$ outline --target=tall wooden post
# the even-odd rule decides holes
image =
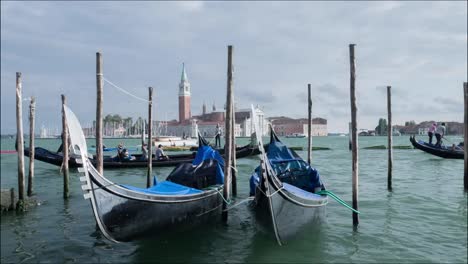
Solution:
[[[225,166],[224,171],[225,177],[224,182],[223,195],[225,199],[223,203],[223,210],[222,217],[223,221],[227,221],[228,217],[226,200],[229,201],[231,196],[231,185],[232,177],[231,179],[232,154],[231,145],[233,141],[231,132],[232,120],[233,115],[232,114],[233,107],[232,106],[232,74],[233,76],[232,67],[232,52],[233,48],[231,44],[228,47],[227,88],[226,105],[225,135]]]
[[[356,69],[354,50],[355,44],[349,44],[350,60],[350,90],[351,112],[352,142],[352,203],[353,207],[357,212],[358,208],[358,177],[359,173],[358,168],[358,148],[357,125],[357,109],[355,89],[355,82],[356,78],[355,67]],[[359,217],[357,213],[353,211],[353,225],[356,226],[359,224]]]
[[[63,196],[66,200],[69,196],[69,152],[68,137],[69,139],[68,132],[67,123],[65,115],[65,112],[66,98],[64,94],[61,95],[62,101],[62,131],[63,161],[62,165],[63,175]]]
[[[352,124],[350,121],[348,125],[349,125],[348,129],[349,128],[348,134],[349,144],[349,149],[351,152],[352,148]]]
[[[312,157],[312,107],[311,88],[311,84],[308,84],[308,164],[311,165]]]
[[[151,187],[152,166],[152,106],[153,88],[149,86],[149,95],[148,116],[149,123],[148,130],[148,142],[147,146],[148,154],[148,161],[147,182],[147,188]]]
[[[103,82],[102,59],[102,55],[99,51],[96,54],[96,73],[97,93],[96,116],[96,168],[99,173],[103,174],[103,138],[102,136],[103,128],[102,110],[103,106]]]
[[[232,108],[231,115],[232,113],[231,124],[232,143],[231,145],[232,155],[231,153],[232,159],[232,192],[233,196],[237,196],[237,171],[236,164],[237,166],[236,155],[236,146],[235,125],[235,104],[233,87],[231,87],[231,89],[232,105],[231,103]]]
[[[25,188],[24,165],[24,140],[22,118],[22,87],[21,72],[16,72],[16,111],[17,133],[17,139],[16,146],[17,144],[18,164],[18,202],[17,209],[24,210],[24,204],[25,194],[24,196]]]
[[[466,81],[464,84],[464,187],[465,191],[468,191],[468,145],[467,147],[468,141],[468,84]]]
[[[34,129],[35,125],[35,97],[31,97],[30,108],[29,118],[30,130],[29,132],[30,136],[29,147],[30,155],[29,166],[28,185],[27,194],[28,196],[32,196],[33,192],[33,187],[34,169],[35,147],[34,141],[35,139],[35,133]]]
[[[143,145],[145,141],[145,132],[146,122],[143,118],[142,120],[141,125],[141,144]]]
[[[387,131],[388,137],[388,172],[387,187],[390,192],[392,189],[392,178],[393,158],[393,152],[392,135],[393,131],[392,126],[392,119],[391,98],[391,86],[387,86],[387,101],[388,121]]]

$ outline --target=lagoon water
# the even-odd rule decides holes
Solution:
[[[96,231],[94,217],[88,200],[83,199],[78,174],[72,170],[70,182],[71,197],[65,201],[62,197],[62,178],[57,167],[36,160],[34,189],[40,205],[24,213],[9,212],[1,214],[1,263],[46,262],[50,263],[179,262],[234,262],[383,263],[467,263],[467,194],[463,189],[463,160],[449,160],[436,157],[414,149],[406,150],[394,150],[393,192],[387,191],[387,150],[366,150],[360,148],[368,146],[386,145],[386,137],[359,137],[359,196],[360,224],[357,230],[353,230],[351,212],[331,199],[327,209],[327,221],[319,226],[306,229],[293,240],[281,247],[277,245],[273,235],[261,232],[257,226],[247,202],[230,210],[228,224],[218,223],[188,231],[159,235],[143,240],[116,244],[108,241]],[[327,188],[351,204],[351,154],[348,150],[347,137],[314,137],[313,145],[333,149],[328,151],[313,151],[313,164],[319,171]],[[146,168],[118,170],[105,170],[105,176],[116,182],[144,187],[146,180]],[[17,154],[1,154],[1,188],[17,188]],[[248,197],[248,178],[259,162],[257,157],[238,159],[238,202]],[[53,150],[58,148],[60,141],[55,139],[36,139],[36,145]],[[283,138],[283,142],[291,146],[307,146],[307,138]],[[14,139],[1,139],[1,150],[14,150]],[[153,172],[162,180],[173,168],[153,168]],[[407,137],[394,137],[394,145],[411,145]],[[138,139],[124,139],[125,144],[130,147],[139,143]],[[104,144],[108,146],[117,145],[121,140],[105,139]],[[247,143],[248,139],[238,139],[238,144]],[[460,141],[462,137],[448,137],[453,141]],[[307,153],[299,150],[300,155],[305,158]],[[25,158],[27,172],[29,159]],[[90,146],[95,140],[88,140]]]

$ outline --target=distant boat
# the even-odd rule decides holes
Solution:
[[[304,138],[307,136],[304,134],[298,133],[294,133],[290,135],[285,136],[287,137],[285,138]]]
[[[160,145],[165,146],[172,146],[181,147],[186,146],[190,147],[194,146],[198,146],[198,143],[197,139],[194,139],[190,138],[184,139],[180,137],[168,136],[159,136],[154,139],[154,145],[156,146]]]
[[[455,146],[455,148],[443,146],[437,147],[435,145],[427,143],[421,140],[416,140],[414,135],[409,138],[411,142],[414,147],[421,150],[425,152],[442,158],[453,159],[464,159],[464,150],[459,146]]]

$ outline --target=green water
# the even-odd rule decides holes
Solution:
[[[71,198],[65,202],[62,197],[62,181],[58,167],[36,161],[35,193],[42,205],[23,213],[10,212],[1,215],[1,263],[14,262],[90,263],[100,262],[271,262],[344,263],[467,263],[467,195],[463,190],[463,160],[446,160],[412,149],[394,149],[393,193],[387,192],[387,150],[359,150],[359,196],[360,224],[357,230],[353,230],[351,212],[334,201],[330,202],[327,209],[327,221],[319,226],[307,228],[285,246],[278,246],[273,236],[260,231],[246,202],[230,210],[228,224],[219,223],[187,232],[175,232],[171,235],[157,236],[151,239],[115,244],[108,241],[95,231],[95,223],[89,202],[83,199],[78,176],[75,172],[71,173]],[[347,137],[316,137],[312,145],[333,149],[313,152],[313,164],[319,171],[327,188],[351,203],[351,154],[348,150]],[[144,187],[146,181],[145,168],[121,170],[105,170],[105,176],[116,182]],[[17,187],[17,156],[13,154],[1,154],[1,188]],[[258,158],[238,159],[238,202],[248,196],[248,179],[254,167],[258,165]],[[359,137],[360,147],[386,145],[386,137]],[[35,145],[57,150],[60,141],[37,139]],[[282,140],[291,146],[307,146],[307,139],[287,138]],[[153,168],[161,181],[173,168]],[[14,140],[1,140],[1,150],[14,149]],[[394,137],[394,145],[411,145],[407,137]],[[105,139],[104,143],[108,146],[116,145],[120,140]],[[139,140],[124,140],[127,146],[137,145]],[[239,139],[238,144],[246,143],[248,139]],[[460,141],[460,137],[450,137],[454,141]],[[297,151],[305,158],[307,152]],[[90,140],[88,145],[94,145],[94,140]]]

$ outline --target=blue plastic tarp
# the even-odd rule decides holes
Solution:
[[[196,156],[192,163],[192,165],[198,165],[204,161],[205,160],[210,159],[214,159],[218,161],[218,164],[224,167],[224,161],[223,157],[219,154],[220,153],[209,146],[205,145],[203,145],[198,148]]]
[[[149,188],[140,188],[128,185],[119,185],[127,189],[135,191],[149,194],[166,195],[189,195],[201,193],[204,191],[193,188],[188,187],[175,183],[168,181],[165,181],[161,182],[156,185]]]

